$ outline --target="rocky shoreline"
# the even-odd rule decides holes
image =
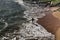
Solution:
[[[10,20],[8,20],[10,22],[10,20],[11,20],[12,22],[14,22],[13,24],[15,25],[12,26],[12,24],[11,25],[9,25],[9,27],[8,26],[6,30],[7,32],[5,32],[5,35],[3,30],[3,35],[1,35],[2,37],[1,40],[54,40],[55,38],[54,38],[54,35],[48,32],[47,31],[45,28],[43,28],[44,27],[37,23],[38,18],[41,18],[47,15],[45,13],[48,13],[49,12],[49,7],[42,7],[42,6],[38,6],[37,4],[26,4],[25,2],[24,5],[25,6],[26,10],[24,11],[24,13],[20,14],[20,11],[19,10],[17,14],[15,13],[15,11],[14,12],[15,14],[12,14],[12,16],[10,15],[10,17],[9,18],[12,18]],[[18,7],[18,10],[20,6]],[[24,14],[25,16],[22,16]],[[15,20],[12,19],[14,18]],[[23,12],[23,10],[21,12]],[[17,21],[16,19],[18,19]],[[25,19],[27,19],[26,21]],[[7,30],[8,28],[9,30]],[[23,17],[21,18],[21,17]],[[15,23],[17,23],[15,24]],[[10,29],[10,28],[12,28]],[[22,7],[22,6],[21,6]],[[16,14],[16,15],[15,14]],[[2,33],[1,34],[2,34]]]

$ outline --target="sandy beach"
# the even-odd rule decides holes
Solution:
[[[60,26],[60,12],[59,11],[55,11],[57,12],[54,12],[46,14],[46,16],[42,18],[39,18],[37,22],[43,26],[45,27],[43,28],[46,28],[49,32],[53,33],[57,32],[56,31]],[[50,10],[53,11],[58,9],[60,7],[51,7]]]

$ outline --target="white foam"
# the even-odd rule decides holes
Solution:
[[[29,6],[27,6],[29,9],[28,9],[24,12],[25,16],[23,17],[28,18],[26,19],[30,22],[28,23],[29,22],[21,24],[26,28],[22,28],[20,31],[20,32],[23,36],[24,37],[28,37],[26,38],[30,37],[34,38],[39,37],[43,37],[41,38],[46,37],[54,36],[50,33],[48,32],[47,31],[44,27],[40,25],[35,21],[39,20],[36,18],[41,18],[45,16],[45,13],[46,9],[44,9],[41,7],[31,7],[29,8]],[[34,18],[33,24],[32,22],[32,18]],[[36,27],[36,25],[37,25],[37,26]],[[24,39],[24,38],[23,37],[23,39]]]
[[[19,3],[20,4],[24,5],[23,2],[23,0],[14,0],[14,1]]]

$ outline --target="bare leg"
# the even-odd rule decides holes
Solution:
[[[60,40],[60,29],[59,27],[55,34],[56,38],[56,40]]]

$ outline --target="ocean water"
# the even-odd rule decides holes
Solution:
[[[8,0],[10,1],[6,0],[0,0],[0,31],[5,30],[5,28],[9,27],[10,26],[22,24],[25,20],[26,22],[26,18],[23,18],[25,9],[24,6],[20,5],[18,2],[12,1]],[[7,28],[7,30],[8,30],[8,29]]]

